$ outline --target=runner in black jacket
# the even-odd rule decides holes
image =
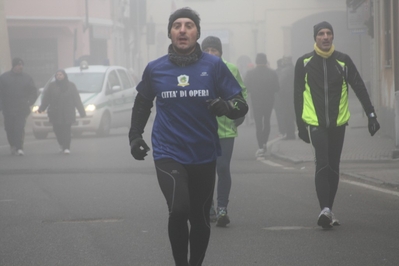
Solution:
[[[324,228],[330,228],[334,225],[339,225],[332,212],[332,208],[339,182],[339,167],[346,126],[350,116],[348,105],[348,83],[351,87],[360,101],[369,120],[369,131],[372,137],[379,130],[380,126],[378,122],[365,85],[350,57],[343,53],[336,51],[332,43],[334,38],[333,28],[329,23],[324,21],[314,26],[314,35],[315,43],[313,52],[306,54],[298,59],[295,67],[294,102],[299,137],[307,143],[312,143],[315,151],[316,165],[315,184],[321,212],[318,218],[318,224]]]

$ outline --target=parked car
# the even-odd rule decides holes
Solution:
[[[72,134],[76,136],[86,132],[94,132],[100,136],[107,136],[111,128],[124,127],[130,127],[131,111],[137,93],[135,84],[126,68],[118,66],[86,65],[84,64],[79,67],[65,68],[69,80],[75,84],[79,92],[86,111],[86,117],[81,118],[77,112],[76,121],[72,126]],[[46,138],[48,134],[53,131],[46,112],[38,113],[37,111],[41,103],[43,92],[41,92],[32,109],[32,130],[35,138],[40,139]],[[55,81],[53,76],[42,90],[46,90],[50,82]]]

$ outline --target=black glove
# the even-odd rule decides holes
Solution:
[[[244,121],[245,120],[245,116],[238,118],[234,120],[234,123],[236,127],[240,126]]]
[[[147,153],[150,149],[146,143],[141,137],[137,137],[132,141],[130,145],[131,147],[131,153],[133,157],[137,160],[144,160],[144,157],[147,156]]]
[[[306,143],[310,143],[310,140],[308,132],[306,128],[307,127],[298,127],[298,137]]]
[[[207,100],[208,105],[208,109],[214,114],[219,117],[222,116],[226,115],[230,113],[230,111],[234,109],[234,107],[231,101],[226,101],[220,98],[215,98],[217,99],[211,99]]]
[[[369,117],[368,120],[368,128],[369,132],[371,135],[372,136],[380,129],[380,125],[377,120],[376,117]]]

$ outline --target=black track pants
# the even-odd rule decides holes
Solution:
[[[217,207],[227,207],[228,205],[232,181],[231,179],[230,164],[232,156],[234,146],[234,142],[235,138],[224,138],[220,139],[220,143],[222,151],[222,155],[217,158],[217,166],[216,166],[218,178],[217,185]]]
[[[63,150],[66,149],[70,149],[71,139],[71,124],[64,124],[54,123],[53,126],[53,130],[56,136],[56,138],[59,144],[62,148]]]
[[[216,160],[210,163],[195,165],[183,165],[171,159],[162,159],[155,161],[155,163],[159,185],[166,199],[169,211],[169,216],[168,231],[174,259],[177,266],[198,266],[202,264],[209,241],[210,235],[210,219],[209,214],[212,201],[215,183],[216,169]],[[190,244],[190,259],[188,264],[187,258],[188,254],[188,244]],[[188,220],[190,223],[190,228],[188,225]]]
[[[9,143],[10,147],[13,147],[18,150],[19,149],[23,149],[23,148],[25,133],[26,116],[22,114],[13,114],[11,115],[7,114],[7,115],[3,113],[4,119],[4,127],[7,135],[7,139]]]
[[[265,105],[262,109],[258,109],[254,110],[254,118],[256,129],[256,133],[257,141],[259,149],[262,149],[267,142],[269,137],[270,131],[270,122],[271,116],[273,109],[273,104],[265,104]]]
[[[317,195],[321,210],[325,207],[332,209],[339,182],[339,171],[340,159],[343,146],[346,125],[332,128],[328,128],[309,126],[311,141],[315,151],[315,161],[316,165],[315,178],[315,183]]]

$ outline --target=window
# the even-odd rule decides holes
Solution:
[[[391,42],[392,40],[391,19],[391,0],[388,0],[384,1],[384,20],[385,48],[385,67],[388,68],[392,66],[392,46]]]
[[[129,78],[124,70],[119,69],[117,70],[119,75],[121,79],[121,81],[123,85],[123,89],[128,89],[133,87]]]
[[[80,93],[96,93],[101,91],[104,78],[104,73],[86,73],[80,72],[82,73],[68,73],[68,79],[75,84],[77,88]]]
[[[108,76],[108,87],[110,91],[111,91],[114,86],[121,86],[120,82],[115,70],[113,70],[113,72],[112,70]]]

